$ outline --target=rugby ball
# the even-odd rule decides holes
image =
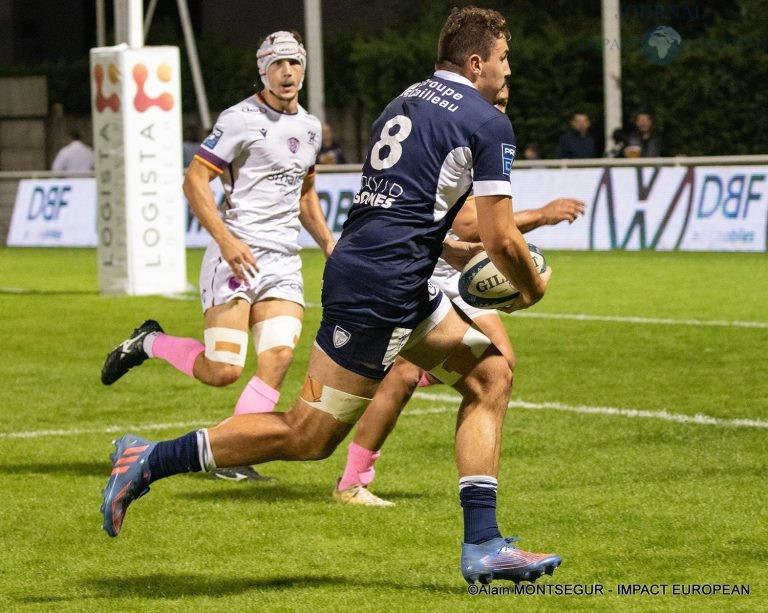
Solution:
[[[486,252],[482,251],[474,256],[466,265],[459,278],[459,292],[464,301],[474,307],[491,309],[507,307],[519,295],[519,291],[507,280],[503,276],[491,261]],[[541,273],[546,269],[546,261],[544,255],[538,247],[529,243],[528,245],[535,268]]]

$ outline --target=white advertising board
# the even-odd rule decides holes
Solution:
[[[181,111],[179,54],[177,47],[148,47],[133,49],[121,46],[91,50],[92,111],[94,135],[99,279],[102,293],[134,295],[179,292],[186,288],[185,217],[180,185],[182,167],[181,148]]]
[[[618,249],[634,250],[737,251],[764,252],[768,250],[768,168],[760,166],[692,167],[594,168],[578,169],[519,169],[512,172],[514,209],[537,208],[556,198],[567,196],[582,199],[587,206],[585,215],[569,225],[546,226],[528,233],[528,240],[543,249],[599,250]],[[8,240],[8,245],[77,246],[97,245],[95,187],[91,179],[25,180],[20,182]],[[318,173],[316,180],[318,195],[329,225],[337,236],[340,232],[360,182],[359,173]],[[186,210],[186,246],[205,247],[211,239],[185,206]],[[218,180],[211,184],[218,203],[223,199],[223,188]],[[310,247],[315,243],[303,230],[300,236],[301,246]],[[108,211],[100,204],[100,217]]]
[[[321,207],[330,228],[336,237],[340,235],[342,227],[353,199],[360,185],[360,173],[317,173],[316,178],[316,188]],[[210,236],[190,212],[187,219],[187,247],[206,247],[210,241]],[[316,247],[316,243],[302,226],[299,236],[299,244],[303,247]],[[220,181],[216,180],[211,183],[215,201],[220,205],[224,197],[224,191]]]
[[[8,246],[57,246],[90,247],[96,246],[96,182],[90,178],[79,179],[31,180],[23,180],[19,182],[7,240]]]
[[[628,168],[519,170],[511,174],[515,209],[538,207],[557,197],[570,196],[584,200],[587,206],[586,215],[569,226],[542,227],[528,234],[529,241],[544,249],[597,249],[713,251],[767,251],[766,225],[768,218],[768,168],[760,166],[701,166],[697,167],[646,167]]]

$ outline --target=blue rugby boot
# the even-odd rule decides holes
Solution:
[[[115,441],[116,452],[110,455],[113,465],[112,473],[106,487],[103,491],[103,502],[100,509],[103,515],[103,528],[111,538],[119,535],[127,508],[134,500],[146,494],[149,490],[150,472],[147,463],[149,455],[156,445],[138,436],[128,434]]]
[[[466,543],[462,544],[461,568],[463,576],[469,584],[474,584],[477,580],[484,584],[488,584],[494,579],[506,579],[514,582],[527,581],[533,582],[545,573],[551,575],[561,563],[560,556],[553,554],[541,554],[527,552],[510,545],[520,539],[499,537],[478,545]]]
[[[101,371],[101,380],[104,385],[110,385],[126,374],[128,370],[143,363],[149,357],[144,350],[143,343],[146,336],[151,333],[164,333],[163,329],[157,321],[147,320],[133,331],[131,336],[116,347],[107,355]]]

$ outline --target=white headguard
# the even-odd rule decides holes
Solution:
[[[285,31],[277,31],[267,36],[261,45],[257,53],[257,63],[261,80],[265,87],[269,90],[269,84],[267,76],[267,71],[269,67],[273,62],[284,59],[296,59],[300,64],[304,72],[306,69],[306,51],[303,45],[297,41],[292,33]],[[301,89],[303,82],[303,76],[298,88]]]

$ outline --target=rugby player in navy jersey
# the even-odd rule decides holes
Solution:
[[[428,281],[442,249],[445,235],[471,188],[476,198],[479,235],[493,263],[521,292],[508,311],[530,307],[543,297],[552,269],[539,275],[533,266],[526,243],[513,221],[510,176],[516,142],[509,119],[491,106],[510,72],[507,59],[509,34],[503,16],[494,10],[465,7],[452,10],[440,33],[436,73],[408,88],[391,102],[373,125],[371,146],[364,165],[361,186],[339,240],[326,264],[322,293],[323,315],[300,396],[289,412],[236,415],[212,428],[194,431],[176,439],[154,443],[128,433],[116,441],[112,473],[103,494],[103,527],[111,537],[119,535],[128,506],[157,480],[180,473],[279,460],[313,460],[328,457],[360,417],[399,353],[462,394],[455,439],[460,498],[464,513],[464,538],[460,569],[467,582],[488,582],[495,578],[532,581],[560,565],[559,555],[523,552],[502,536],[496,522],[496,490],[502,427],[513,376],[508,361],[484,334],[469,326]]]
[[[381,448],[396,424],[400,414],[417,387],[427,386],[437,382],[419,367],[399,356],[377,391],[369,406],[357,425],[353,441],[349,443],[345,468],[333,491],[333,499],[344,504],[374,507],[391,507],[395,504],[378,496],[368,489],[375,477],[376,471],[374,466],[381,454]],[[467,304],[458,293],[460,272],[440,258],[430,280],[477,329],[484,333],[507,359],[513,372],[515,367],[515,355],[506,329],[497,311],[492,309],[481,309]],[[514,222],[523,234],[543,225],[554,225],[564,221],[571,223],[586,210],[584,202],[570,198],[558,198],[537,209],[522,210],[514,212]],[[473,242],[478,241],[476,208],[473,196],[469,196],[447,234],[453,239]],[[509,98],[509,89],[506,83],[493,105],[501,112],[505,113]]]

